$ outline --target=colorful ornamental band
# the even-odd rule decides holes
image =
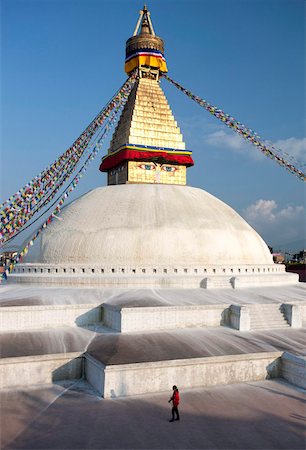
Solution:
[[[194,162],[191,156],[192,152],[191,151],[177,150],[166,148],[162,148],[150,146],[140,146],[132,144],[125,144],[112,153],[107,155],[103,158],[99,169],[102,173],[111,170],[119,164],[127,160],[140,161],[160,161],[171,164],[184,165],[187,167],[193,166]]]
[[[126,55],[125,66],[125,73],[129,74],[136,68],[140,66],[148,66],[153,67],[158,69],[164,73],[168,72],[166,61],[164,57],[163,53],[158,50],[146,48],[142,48],[144,49],[139,49],[132,52]]]

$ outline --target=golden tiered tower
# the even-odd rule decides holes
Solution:
[[[167,69],[166,62],[163,54],[164,46],[162,39],[155,35],[149,12],[144,5],[133,35],[126,43],[126,57],[125,70],[129,75],[137,70],[137,80],[125,106],[113,136],[108,153],[102,160],[100,170],[108,173],[108,185],[131,183],[157,183],[186,185],[186,168],[192,165],[191,151],[186,150],[182,135],[159,83],[160,77]]]

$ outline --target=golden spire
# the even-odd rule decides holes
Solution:
[[[127,40],[126,45],[126,51],[125,70],[128,75],[135,69],[142,66],[149,68],[157,69],[161,72],[167,72],[166,62],[164,56],[164,43],[162,39],[155,34],[152,22],[150,17],[150,13],[147,8],[146,3],[140,12],[140,15],[132,37]]]
[[[155,34],[147,6],[142,8],[133,36],[126,42],[126,58],[125,69],[128,74],[137,69],[137,79],[126,103],[117,126],[113,135],[108,153],[102,160],[100,170],[108,173],[108,184],[145,183],[171,184],[186,185],[186,169],[193,165],[191,151],[186,150],[182,135],[165,96],[159,82],[159,78],[162,73],[167,71],[166,63],[163,55],[164,47],[163,40]]]

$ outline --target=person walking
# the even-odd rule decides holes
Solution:
[[[180,416],[179,414],[178,407],[180,400],[179,391],[177,387],[177,386],[174,385],[173,388],[173,393],[171,397],[168,402],[172,402],[172,419],[168,421],[171,422],[172,422],[175,420],[180,420]],[[174,418],[175,416],[176,414],[176,419]]]

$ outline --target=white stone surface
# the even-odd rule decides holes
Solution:
[[[83,357],[78,351],[73,353],[46,355],[11,358],[5,358],[0,360],[0,389],[24,386],[49,384],[55,381],[79,378],[83,375]]]
[[[282,352],[263,353],[225,356],[154,362],[106,366],[85,353],[85,376],[88,381],[100,395],[106,398],[128,396],[149,393],[168,391],[174,382],[181,388],[188,388],[203,387],[251,381],[256,381],[278,377],[280,372],[280,357]]]
[[[166,306],[224,304],[262,304],[274,302],[279,303],[290,303],[299,304],[302,310],[303,320],[306,320],[306,283],[299,283],[287,286],[270,286],[239,289],[216,289],[212,290],[202,289],[156,289],[152,288],[128,289],[109,289],[87,286],[82,288],[69,286],[48,286],[9,283],[0,285],[0,304],[10,304],[16,302],[21,305],[29,305],[33,299],[41,304],[51,305],[56,304],[87,304],[91,303],[95,306],[104,303],[125,307],[138,306],[155,306],[162,305]]]
[[[295,355],[288,352],[284,352],[281,359],[281,376],[288,381],[293,384],[306,390],[306,356]]]
[[[242,288],[250,286],[265,286],[288,285],[298,283],[299,278],[299,274],[284,272],[283,274],[271,273],[263,273],[259,275],[244,275],[236,277],[233,277],[233,287],[236,289]]]
[[[227,304],[213,305],[202,305],[174,306],[146,307],[122,308],[106,304],[103,305],[104,310],[103,321],[104,325],[120,332],[129,332],[155,330],[160,330],[184,328],[195,327],[215,327],[223,324],[223,318],[224,310],[228,308]]]
[[[228,319],[229,325],[233,328],[242,331],[249,331],[251,328],[251,323],[249,309],[247,306],[236,305],[232,305],[231,304]]]
[[[30,250],[26,260],[30,262],[50,263],[59,266],[63,263],[97,264],[101,267],[105,266],[122,267],[175,267],[185,265],[189,267],[199,267],[212,266],[217,263],[225,266],[250,264],[265,265],[273,263],[272,257],[267,246],[258,234],[230,207],[215,197],[200,189],[184,186],[132,184],[102,187],[93,190],[73,202],[61,211],[61,220],[56,220],[48,227]]]
[[[298,328],[302,327],[303,317],[303,313],[302,309],[303,309],[302,305],[296,304],[284,304],[283,306],[286,317],[288,321],[288,322],[292,328]]]
[[[105,367],[103,364],[92,357],[86,353],[84,364],[84,368],[85,378],[94,389],[102,396],[104,396],[105,388]]]
[[[102,309],[98,304],[95,308],[93,304],[85,305],[49,305],[27,306],[20,306],[0,307],[0,331],[17,331],[47,328],[59,326],[87,326],[101,321],[102,317]]]

